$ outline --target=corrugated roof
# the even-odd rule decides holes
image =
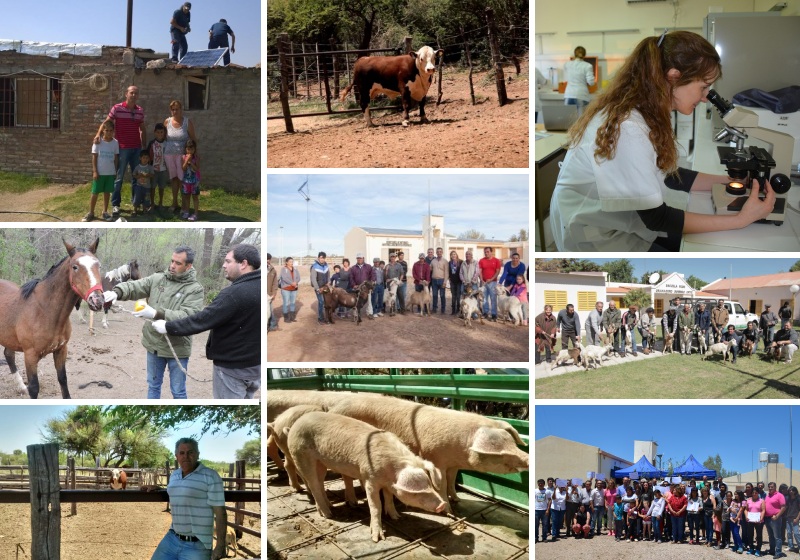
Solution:
[[[397,235],[414,235],[418,236],[423,234],[421,230],[392,229],[383,228],[363,227],[362,225],[361,229],[370,234]]]
[[[754,288],[781,287],[787,287],[796,284],[800,284],[800,271],[796,272],[788,272],[766,275],[754,276],[730,279],[720,279],[702,288],[707,291],[712,290]]]

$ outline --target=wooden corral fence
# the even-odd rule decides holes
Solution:
[[[0,503],[31,503],[31,560],[51,560],[60,558],[61,513],[60,502],[70,503],[74,509],[77,503],[138,502],[169,502],[169,497],[166,490],[151,492],[138,491],[140,481],[152,484],[144,469],[123,469],[129,476],[128,485],[133,479],[137,487],[124,491],[109,489],[110,468],[68,467],[58,466],[58,447],[55,443],[27,446],[29,466],[0,466],[0,479],[4,483],[0,488]],[[261,539],[261,532],[244,525],[244,516],[261,519],[261,513],[245,509],[246,502],[261,502],[261,483],[259,478],[244,478],[245,464],[243,460],[229,466],[229,472],[237,475],[223,477],[225,501],[235,503],[235,507],[225,506],[226,510],[234,513],[234,521],[226,524],[234,529],[239,539],[244,532]],[[168,483],[170,464],[166,463],[164,478]],[[96,472],[78,477],[77,470]],[[251,555],[256,554],[240,545],[240,549]],[[87,481],[99,477],[103,483]],[[82,488],[76,488],[79,478],[84,479],[81,483]],[[9,489],[12,484],[18,485],[19,489]],[[62,471],[66,473],[63,477],[64,483],[62,487]],[[98,485],[107,489],[97,489]]]
[[[267,55],[268,75],[268,95],[273,91],[277,91],[282,111],[280,115],[268,115],[267,119],[284,119],[286,132],[294,132],[292,118],[328,115],[359,113],[362,109],[332,110],[331,101],[339,98],[342,73],[348,82],[352,76],[351,67],[358,57],[375,53],[387,53],[395,55],[412,51],[412,37],[405,37],[403,48],[367,49],[348,49],[347,43],[341,49],[332,37],[327,45],[318,43],[311,45],[291,43],[287,33],[281,33],[277,43],[278,54]],[[499,105],[503,107],[508,101],[505,85],[503,62],[512,64],[518,76],[520,72],[520,62],[515,54],[508,58],[502,56],[499,41],[500,35],[494,20],[493,9],[486,7],[486,26],[465,32],[462,28],[458,35],[433,39],[424,42],[443,50],[445,54],[437,59],[438,88],[436,106],[442,101],[442,70],[446,56],[461,53],[461,59],[469,69],[468,80],[472,105],[476,103],[474,91],[472,53],[476,38],[486,40],[495,72],[495,79]],[[325,100],[326,111],[291,114],[289,97],[296,99],[301,98],[321,98]],[[527,28],[511,26],[504,36],[507,42],[524,41],[527,49]],[[370,111],[385,110],[396,110],[396,106],[372,107]],[[518,31],[524,31],[524,37],[515,37]],[[440,46],[450,41],[458,41]]]

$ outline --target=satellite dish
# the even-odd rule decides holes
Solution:
[[[654,284],[658,282],[660,278],[660,274],[657,272],[655,272],[649,276],[648,281],[650,284]]]

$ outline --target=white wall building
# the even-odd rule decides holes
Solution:
[[[764,304],[771,304],[771,310],[777,315],[779,309],[786,301],[793,308],[793,318],[798,319],[798,312],[791,289],[792,285],[800,285],[800,272],[787,272],[774,274],[730,279],[719,279],[704,287],[703,290],[740,302],[745,309],[757,315],[764,311]]]
[[[607,302],[606,280],[608,272],[579,272],[565,273],[536,271],[533,302],[530,315],[534,317],[543,311],[544,305],[552,305],[555,315],[569,303],[573,304],[579,315],[582,327],[589,312],[593,310],[597,301]]]
[[[554,436],[547,436],[535,441],[535,478],[576,478],[585,479],[587,472],[603,473],[608,479],[611,475],[612,469],[626,468],[635,464],[603,450],[598,447]],[[564,421],[572,421],[571,418]]]
[[[656,460],[658,444],[654,441],[650,441],[634,440],[634,449],[633,453],[634,461],[638,461],[643,455],[655,466],[658,467],[657,460]]]

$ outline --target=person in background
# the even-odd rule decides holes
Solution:
[[[450,250],[450,259],[448,262],[448,278],[450,286],[451,300],[451,315],[458,315],[460,312],[460,304],[463,287],[463,283],[461,277],[462,262],[455,250]]]
[[[231,35],[231,44],[229,50],[224,54],[223,59],[224,66],[230,65],[230,54],[235,52],[235,35],[233,31],[229,26],[226,19],[222,18],[218,23],[213,24],[209,30],[209,38],[208,49],[228,48],[228,35]]]
[[[282,312],[284,319],[284,323],[290,323],[295,321],[296,317],[295,309],[296,305],[297,292],[300,280],[300,272],[294,265],[293,257],[286,257],[284,266],[281,270],[279,277],[279,284],[281,291],[283,305]]]
[[[585,61],[586,51],[584,47],[579,46],[574,49],[574,58],[564,64],[564,77],[566,81],[566,86],[564,94],[565,98],[565,105],[576,106],[579,118],[583,113],[584,109],[592,99],[589,90],[589,86],[595,85],[595,78],[593,66]]]
[[[371,301],[373,310],[373,317],[378,317],[383,316],[385,279],[385,262],[376,257],[373,259],[372,274],[372,279],[375,284],[371,297]]]
[[[183,58],[188,51],[188,44],[185,36],[191,31],[190,26],[192,4],[186,1],[180,8],[174,11],[170,24],[170,30],[172,50],[172,54],[171,61],[177,63]]]
[[[268,282],[268,288],[267,292],[270,299],[270,307],[274,302],[274,298],[278,291],[279,287],[277,271],[271,262],[272,260],[272,255],[267,252],[267,268],[268,272],[267,276]],[[273,308],[270,309],[270,321],[269,323],[268,332],[279,330],[277,318]]]

